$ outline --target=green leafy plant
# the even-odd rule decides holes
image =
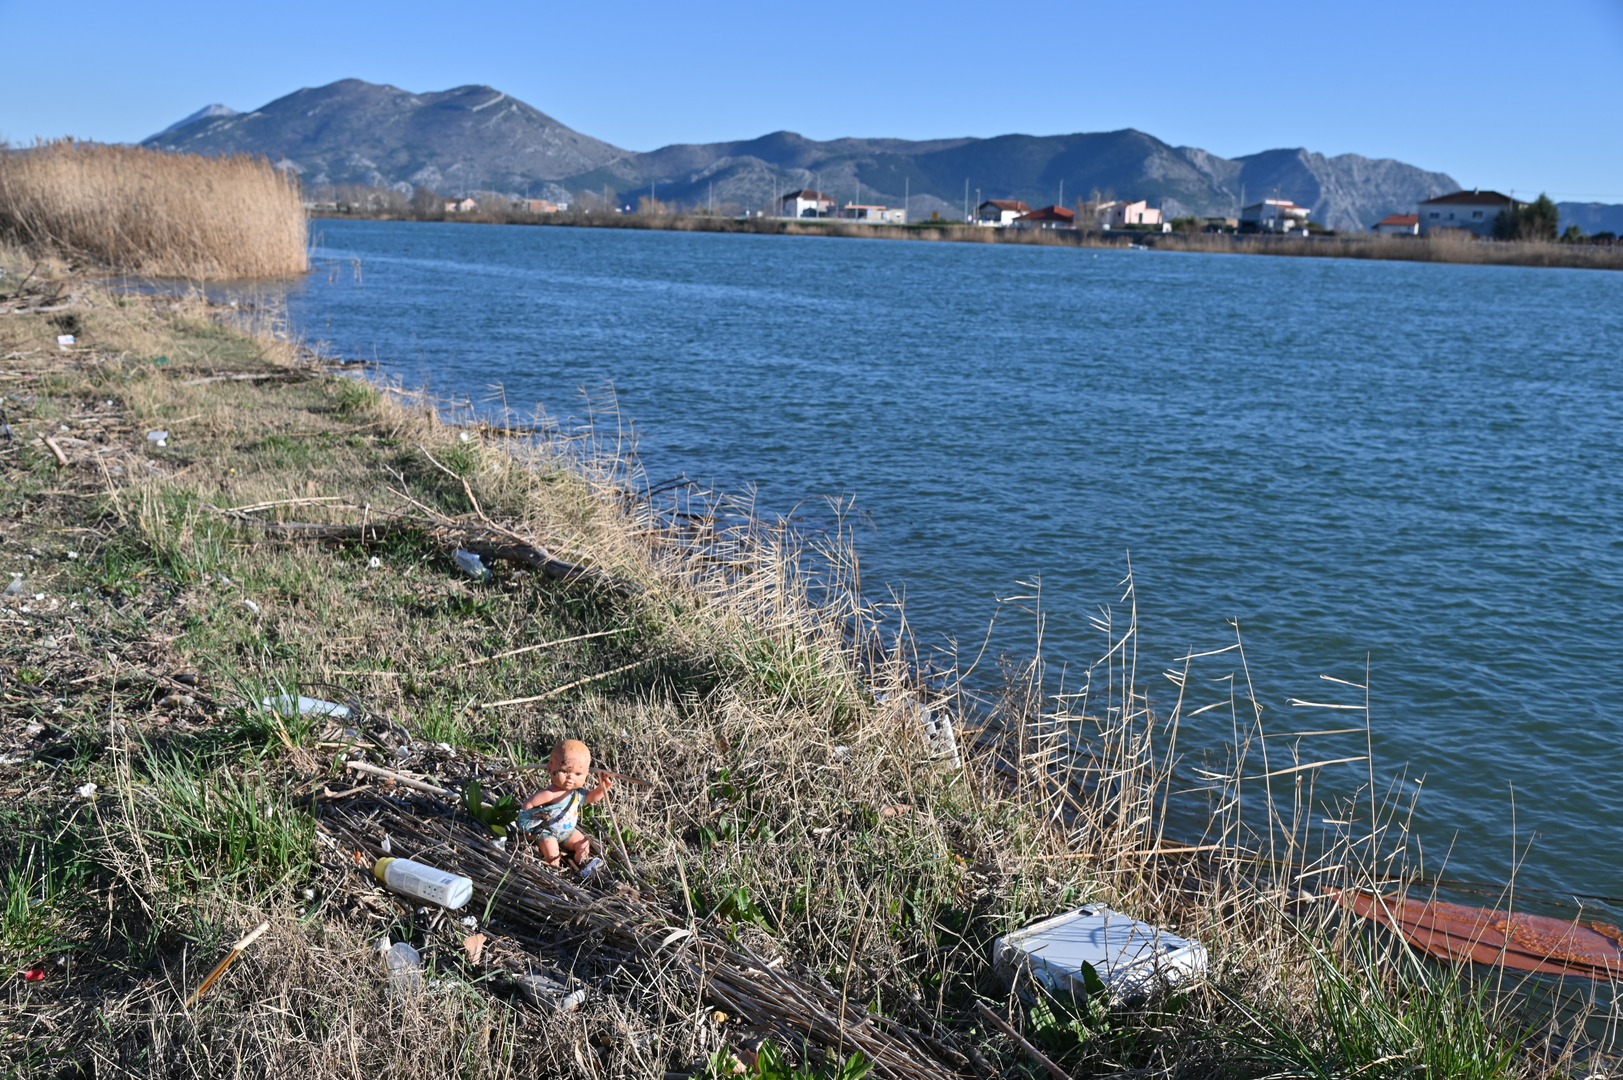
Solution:
[[[517,800],[511,795],[504,795],[493,804],[484,804],[482,786],[478,780],[471,780],[464,790],[464,807],[469,815],[487,826],[498,836],[505,836],[516,820],[519,808]]]
[[[782,1050],[769,1040],[761,1042],[753,1067],[747,1068],[734,1052],[723,1050],[712,1054],[707,1062],[706,1075],[711,1080],[741,1076],[754,1077],[763,1080],[863,1080],[871,1073],[873,1065],[859,1049],[845,1059],[815,1067],[810,1062],[810,1054],[803,1054],[800,1065],[792,1064]]]

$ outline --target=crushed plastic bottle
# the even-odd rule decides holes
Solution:
[[[423,989],[422,961],[419,953],[410,945],[403,941],[392,945],[383,955],[391,988],[400,991],[414,993]]]
[[[269,696],[263,699],[261,704],[266,710],[286,716],[326,715],[336,719],[346,719],[351,715],[348,706],[308,697],[288,694],[277,696]]]
[[[168,431],[161,430],[152,430],[147,432],[146,437],[147,441],[152,443],[159,447],[166,447],[169,435]]]
[[[457,566],[469,575],[483,581],[488,581],[491,577],[491,571],[483,563],[478,555],[459,548],[453,551],[452,556]]]

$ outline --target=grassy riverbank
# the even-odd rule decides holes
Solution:
[[[0,317],[0,404],[14,437],[0,443],[0,570],[25,576],[0,609],[0,864],[7,879],[0,917],[0,1057],[14,1076],[637,1076],[702,1074],[718,1053],[748,1060],[764,1041],[831,1063],[890,1039],[926,1062],[884,1075],[1044,1076],[1033,1049],[1067,1075],[1477,1077],[1562,1073],[1571,1030],[1347,925],[1301,881],[1361,881],[1357,846],[1309,852],[1298,824],[1243,818],[1240,784],[1260,771],[1251,734],[1210,782],[1215,816],[1206,838],[1164,836],[1168,749],[1182,706],[1154,713],[1137,678],[1130,602],[1117,611],[1086,699],[1043,699],[1041,662],[1009,662],[1001,698],[971,709],[952,674],[925,683],[853,589],[854,563],[842,535],[799,538],[729,502],[651,493],[606,406],[591,429],[495,424],[356,380],[299,347],[272,313],[114,294],[47,263],[28,289],[77,301]],[[556,882],[521,850],[495,854],[503,875],[468,905],[474,928],[381,891],[361,869],[392,829],[395,853],[446,863],[498,850],[456,805],[347,768],[355,760],[452,789],[478,775],[488,797],[533,791],[534,775],[515,772],[565,735],[586,739],[602,765],[652,784],[620,783],[587,820],[611,865],[587,890]],[[994,936],[1084,902],[1103,902],[1202,941],[1212,957],[1207,981],[1145,1001],[1012,996],[990,969]],[[802,1002],[773,1030],[702,958],[727,949],[760,959],[737,978],[766,992],[776,970]],[[581,1010],[555,1016],[525,1002],[516,978],[538,967],[571,974],[590,995]],[[428,963],[423,993],[392,992],[374,944],[383,936],[413,941]],[[295,690],[367,710],[349,723],[276,716],[256,703]],[[271,928],[193,1008],[185,1001],[234,940],[263,920]],[[961,765],[925,738],[922,704],[959,731]],[[450,555],[456,544],[495,554],[490,581],[460,573]],[[540,919],[508,881],[546,890],[573,915]],[[19,289],[30,263],[0,259],[0,296]],[[1007,1020],[1030,1048],[986,1020],[977,1003]]]
[[[1363,235],[1294,237],[1251,234],[1162,233],[1125,231],[1100,232],[1001,229],[933,222],[904,226],[867,225],[860,222],[719,217],[706,215],[574,212],[547,214],[502,211],[462,213],[425,218],[385,213],[315,213],[317,218],[376,220],[428,220],[466,223],[633,229],[971,243],[992,243],[1097,249],[1142,247],[1155,250],[1235,254],[1618,270],[1623,269],[1623,247],[1524,241],[1489,241],[1461,236],[1410,237]]]

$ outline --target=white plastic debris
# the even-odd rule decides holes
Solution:
[[[89,782],[75,789],[77,794],[80,798],[89,800],[94,798],[98,790],[98,785],[92,782]]]
[[[483,563],[478,555],[459,548],[453,551],[453,559],[458,567],[471,576],[483,581],[489,580],[491,572]]]
[[[420,955],[413,947],[403,941],[391,946],[383,955],[391,988],[403,992],[417,992],[423,988],[422,961]]]
[[[233,583],[225,574],[221,574],[219,577],[219,582],[224,586],[230,587]]]
[[[379,557],[374,556],[370,558],[368,565],[370,569],[376,569],[381,567],[382,563]]]
[[[256,615],[260,614],[260,608],[252,599],[243,599],[242,604],[252,613]]]
[[[154,443],[157,447],[162,447],[166,446],[169,435],[168,431],[158,430],[152,430],[147,432],[146,437],[147,441]]]
[[[75,551],[70,550],[65,553],[69,560],[77,560],[79,557],[79,553]]]
[[[262,700],[261,705],[268,711],[276,712],[286,716],[326,715],[338,719],[347,719],[351,713],[348,706],[308,697],[288,694],[277,696],[268,696]]]
[[[23,593],[25,586],[25,581],[23,576],[19,574],[14,574],[13,579],[0,595],[8,598],[17,596]]]
[[[531,972],[514,978],[515,982],[522,995],[535,1007],[552,1012],[570,1012],[582,1005],[587,997],[585,989],[570,991],[564,982],[548,975]]]
[[[460,920],[461,925],[470,931],[476,929],[478,925],[478,921],[476,917],[470,915]]]
[[[1084,964],[1090,965],[1114,999],[1132,998],[1198,978],[1207,970],[1207,952],[1202,945],[1099,905],[1079,908],[996,939],[993,945],[994,968],[1006,982],[1013,983],[1022,971],[1057,993],[1085,995]]]
[[[68,346],[75,344],[76,340],[75,335],[69,334],[63,334],[57,336],[56,340],[59,347],[62,351],[67,351]]]

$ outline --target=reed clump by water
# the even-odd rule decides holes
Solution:
[[[39,255],[58,255],[119,271],[157,277],[210,278],[267,278],[301,273],[308,269],[308,228],[295,179],[258,156],[207,157],[60,139],[0,152],[0,237]]]
[[[19,438],[0,447],[10,551],[30,550],[27,597],[5,608],[2,789],[0,962],[44,977],[10,983],[0,1054],[20,1074],[392,1076],[699,1076],[768,1040],[798,1058],[849,1059],[853,1047],[898,1053],[877,1076],[1032,1076],[1031,1052],[982,1019],[989,1005],[1062,1072],[1079,1076],[1546,1076],[1568,1067],[1575,1012],[1549,1019],[1429,962],[1341,917],[1324,886],[1402,887],[1406,818],[1375,786],[1334,800],[1313,791],[1323,766],[1369,756],[1363,686],[1335,684],[1336,731],[1295,731],[1252,707],[1239,641],[1179,661],[1153,696],[1140,673],[1134,585],[1098,618],[1099,656],[1059,685],[1041,656],[1008,662],[995,679],[917,656],[897,610],[866,600],[840,506],[815,530],[765,519],[750,506],[644,477],[611,398],[588,401],[581,424],[503,423],[502,417],[320,373],[282,337],[246,335],[218,305],[93,293],[65,356],[44,313],[0,319],[0,377],[30,389],[5,417]],[[990,965],[995,936],[1085,903],[1103,903],[1205,943],[1213,961],[1206,981],[1151,1001],[1085,1000],[1002,984]],[[596,883],[556,882],[509,836],[507,848],[459,809],[346,768],[357,757],[450,787],[479,775],[488,796],[526,794],[545,782],[521,770],[566,735],[587,739],[601,765],[652,784],[619,783],[585,821],[610,861]],[[433,863],[462,859],[482,891],[449,918],[382,893],[359,867],[383,850]],[[444,537],[482,532],[539,544],[598,575],[556,577],[503,563],[480,582],[456,569]],[[552,1016],[525,1005],[511,978],[533,964],[572,973],[591,993],[579,1012]],[[255,707],[295,688],[365,706],[353,728]],[[431,994],[393,992],[374,949],[381,935],[420,947]],[[1178,768],[1178,726],[1216,720],[1232,732],[1227,759]],[[184,1002],[229,943],[263,920],[272,928],[192,1009]],[[730,1004],[755,986],[807,1011],[774,1027]],[[291,523],[360,528],[355,540],[323,545],[289,537]],[[959,732],[958,759],[926,737],[925,710]]]

